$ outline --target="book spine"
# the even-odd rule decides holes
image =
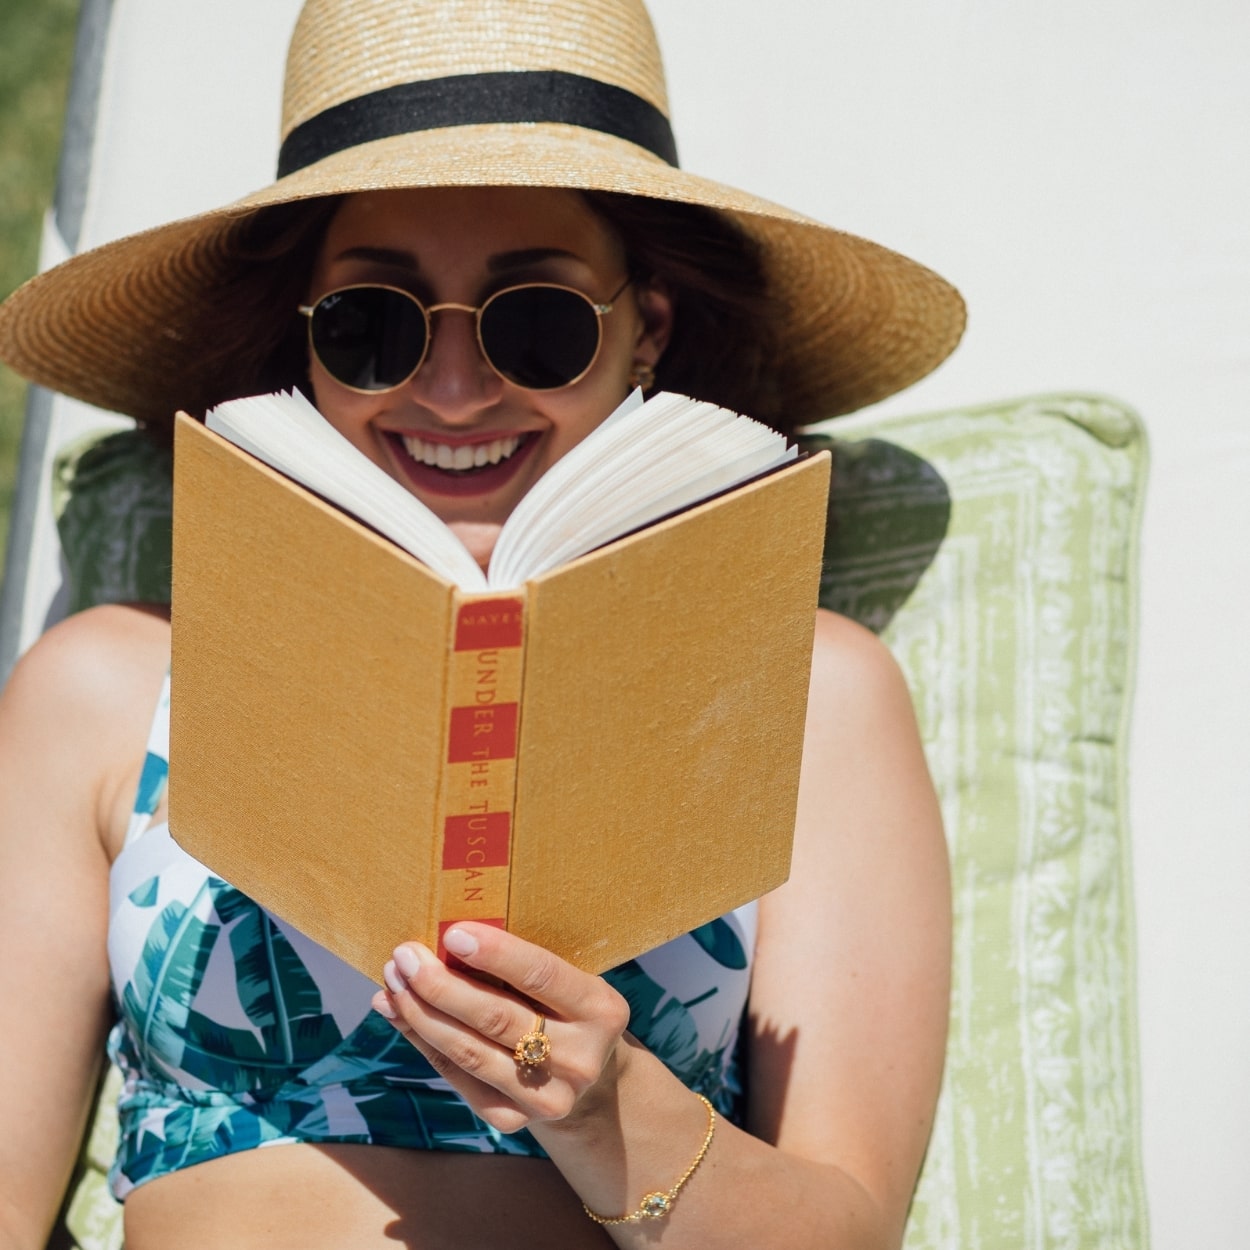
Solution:
[[[524,643],[524,598],[518,594],[505,597],[458,597],[454,605],[448,677],[446,743],[435,843],[437,851],[433,924],[440,958],[449,959],[442,940],[446,930],[458,920],[473,920],[507,928],[511,854]]]

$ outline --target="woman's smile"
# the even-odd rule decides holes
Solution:
[[[484,567],[502,523],[543,473],[598,426],[629,392],[631,375],[639,365],[655,365],[666,343],[671,322],[671,303],[659,290],[627,282],[628,264],[618,235],[576,191],[521,188],[448,188],[369,193],[348,197],[329,225],[307,290],[310,303],[352,285],[381,284],[410,293],[435,313],[427,319],[429,341],[418,367],[406,380],[389,390],[357,391],[336,380],[313,352],[309,372],[318,409],[335,428],[440,516]],[[597,308],[599,347],[588,370],[569,385],[533,390],[510,382],[487,361],[479,337],[478,309],[494,294],[531,283],[567,288]]]
[[[384,432],[383,437],[393,459],[416,493],[465,497],[488,494],[503,489],[537,446],[539,436],[532,432],[500,435],[489,432],[456,437],[402,432]]]

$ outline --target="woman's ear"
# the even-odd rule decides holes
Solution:
[[[641,324],[633,352],[633,364],[655,367],[666,349],[672,333],[674,312],[673,299],[669,288],[661,281],[653,279],[643,283],[639,283],[634,287],[635,297],[640,316]]]

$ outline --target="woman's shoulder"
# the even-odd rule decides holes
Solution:
[[[60,826],[93,828],[112,854],[116,850],[127,819],[128,801],[138,777],[148,732],[169,660],[169,626],[163,610],[126,606],[109,606],[84,611],[52,627],[21,657],[0,695],[0,783],[9,789],[7,815],[19,825],[29,824],[32,809],[56,816]]]
[[[913,784],[919,797],[931,794],[913,699],[906,678],[888,647],[872,632],[845,617],[821,611],[816,626],[809,691],[804,753],[805,780],[817,787],[832,786],[846,798],[873,777],[872,785],[888,777],[891,788]]]
[[[883,706],[896,709],[900,699],[904,701],[909,712],[911,704],[905,679],[897,662],[887,646],[871,631],[847,617],[822,609],[817,614],[813,651],[810,699],[815,701],[826,700],[835,703],[843,714],[869,711]]]
[[[26,707],[52,703],[66,712],[71,708],[81,713],[96,708],[115,712],[130,699],[136,685],[150,686],[154,678],[159,681],[169,661],[169,624],[166,610],[146,605],[108,605],[85,610],[54,625],[38,639],[18,661],[5,688],[5,696]]]
[[[0,695],[0,717],[6,749],[75,759],[82,771],[98,773],[129,764],[138,740],[140,753],[169,661],[169,624],[163,609],[140,606],[110,605],[83,611],[49,628],[19,660]]]

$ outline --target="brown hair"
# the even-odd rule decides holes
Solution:
[[[228,241],[232,275],[214,291],[220,334],[204,346],[217,384],[202,406],[205,410],[227,399],[297,387],[308,390],[306,327],[297,310],[306,293],[306,283],[325,232],[343,197],[323,197],[263,208],[242,221]]]
[[[703,206],[609,193],[588,192],[585,199],[621,236],[634,281],[662,284],[674,301],[674,325],[671,340],[657,368],[656,388],[694,396],[740,411],[788,433],[798,423],[785,411],[782,382],[771,368],[775,361],[776,307],[758,246],[728,218]]]

